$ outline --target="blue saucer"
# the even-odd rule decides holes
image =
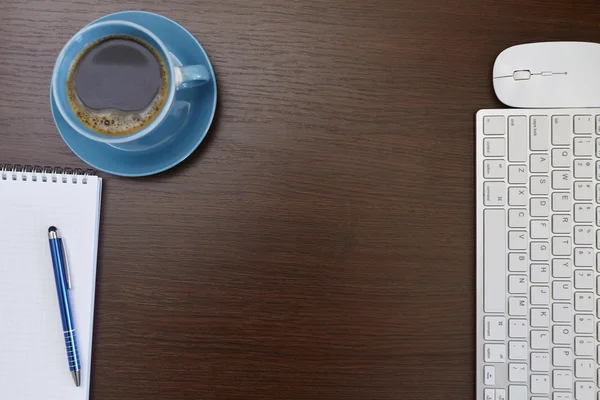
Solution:
[[[157,147],[143,151],[126,151],[86,138],[77,132],[62,118],[51,95],[51,111],[58,130],[64,141],[79,158],[96,169],[115,175],[133,177],[145,176],[160,173],[178,164],[188,157],[200,144],[206,135],[212,122],[216,110],[217,94],[216,80],[212,66],[205,51],[194,37],[185,28],[168,18],[152,13],[140,11],[124,11],[105,16],[91,23],[109,20],[124,20],[138,24],[154,32],[166,45],[179,61],[184,65],[203,64],[209,69],[212,79],[201,87],[178,90],[175,99],[178,105],[178,111],[184,121],[180,127],[181,131],[171,140]]]

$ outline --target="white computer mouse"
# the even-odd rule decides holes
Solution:
[[[508,106],[522,108],[563,108],[600,107],[600,44],[587,42],[541,42],[514,46],[506,49],[498,55],[493,68],[493,84],[495,92],[499,100]]]

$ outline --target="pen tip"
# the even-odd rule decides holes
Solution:
[[[50,226],[48,229],[48,232],[56,232],[57,230],[58,229],[54,226]]]

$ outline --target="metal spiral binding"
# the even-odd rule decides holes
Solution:
[[[41,182],[82,184],[87,184],[88,177],[96,174],[94,170],[90,169],[85,170],[78,168],[74,169],[57,167],[24,165],[16,164],[0,164],[0,180],[19,180],[26,181],[29,179],[34,182],[41,181]]]

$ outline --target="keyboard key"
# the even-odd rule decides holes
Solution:
[[[539,399],[542,400],[574,400],[574,398],[572,392],[556,392],[556,390],[553,394],[553,395],[552,399],[547,398],[545,399]]]
[[[529,197],[527,191],[526,187],[509,187],[508,192],[508,204],[511,206],[526,206]]]
[[[594,118],[590,115],[574,115],[574,134],[591,134],[595,131],[594,122]]]
[[[530,237],[533,239],[548,239],[550,234],[550,229],[548,220],[532,220],[530,223]]]
[[[572,285],[571,281],[552,281],[552,296],[553,300],[570,300],[572,291]]]
[[[527,180],[527,169],[525,165],[508,165],[508,180],[510,184],[526,184]]]
[[[567,256],[571,255],[572,249],[572,244],[571,237],[563,236],[556,236],[552,238],[552,251],[553,255],[560,256]]]
[[[514,316],[527,316],[527,297],[509,297],[508,306],[509,315]]]
[[[549,120],[548,116],[530,116],[530,149],[533,151],[547,151],[549,147],[550,137],[550,131]]]
[[[575,330],[576,334],[594,334],[594,319],[593,315],[589,314],[577,314],[575,317]]]
[[[589,290],[593,290],[595,283],[594,274],[593,270],[580,269],[575,271],[574,276],[574,287],[577,289]]]
[[[501,157],[505,156],[505,138],[487,138],[489,139],[484,139],[483,143],[484,149],[484,156],[489,157]]]
[[[530,366],[532,371],[537,372],[545,372],[549,371],[550,363],[550,358],[549,353],[531,352],[531,364]]]
[[[548,283],[550,274],[549,273],[549,264],[531,264],[531,268],[530,277],[532,283]]]
[[[506,188],[504,182],[499,182],[492,181],[484,183],[484,205],[489,206],[503,206],[505,203]]]
[[[545,308],[532,308],[530,312],[530,325],[533,327],[541,327],[548,328],[550,319],[549,316],[549,310]],[[560,322],[559,320],[555,322]],[[561,316],[565,314],[563,313]]]
[[[503,341],[506,336],[506,320],[504,317],[492,316],[485,316],[484,319],[484,339],[491,341]]]
[[[530,343],[532,349],[539,350],[548,350],[550,345],[550,335],[548,331],[536,330],[532,330],[530,336],[531,340]]]
[[[527,351],[528,347],[527,342],[523,341],[510,341],[508,349],[509,360],[527,360]]]
[[[575,203],[574,208],[574,218],[575,222],[588,222],[590,223],[594,221],[594,209],[592,204],[588,203]]]
[[[572,371],[568,370],[553,370],[553,387],[556,389],[566,389],[571,390],[573,383],[573,376]]]
[[[510,162],[525,162],[527,159],[527,117],[523,116],[512,116],[508,118],[508,158]]]
[[[596,140],[596,157],[599,158],[600,158],[600,140],[598,137]]]
[[[594,245],[595,234],[593,226],[583,225],[576,225],[574,231],[574,243],[578,245]],[[576,219],[577,221],[577,216]]]
[[[597,161],[596,164],[596,179],[599,180],[600,180],[600,161]]]
[[[530,389],[532,394],[548,394],[550,390],[550,379],[548,375],[542,375],[532,374],[530,381],[531,382]]]
[[[528,400],[528,391],[527,386],[521,385],[509,385],[508,394],[508,399],[513,400]]]
[[[569,145],[572,131],[572,127],[571,120],[570,116],[566,115],[556,115],[552,117],[552,145]]]
[[[570,193],[566,192],[561,192],[563,193],[557,192],[559,193],[553,193],[552,198],[552,207],[553,211],[558,212],[570,212],[572,208],[572,197]]]
[[[580,336],[575,338],[575,354],[578,356],[585,356],[590,357],[594,356],[595,348],[595,339],[592,337],[586,337]]]
[[[593,379],[595,374],[594,375],[595,369],[595,364],[593,360],[589,359],[575,359],[575,376],[578,378],[589,379]]]
[[[543,305],[547,306],[549,304],[550,296],[550,291],[548,286],[531,286],[530,291],[531,305]]]
[[[575,311],[581,311],[594,312],[594,295],[589,292],[575,292]]]
[[[508,240],[508,248],[512,250],[527,250],[527,241],[528,237],[526,231],[509,231]]]
[[[572,317],[572,307],[570,303],[552,303],[552,320],[555,322],[560,322],[567,323],[571,321]]]
[[[506,306],[505,296],[506,294],[506,267],[505,262],[506,240],[506,225],[505,210],[484,210],[483,215],[483,221],[484,231],[483,236],[484,252],[483,268],[484,290],[484,311],[490,313],[494,312],[501,313],[505,312]]]
[[[506,344],[484,344],[484,361],[487,362],[502,363],[506,361]]]
[[[495,400],[507,400],[507,394],[506,389],[497,388],[495,391],[495,396],[496,394]]]
[[[528,261],[526,253],[509,253],[508,262],[508,268],[510,272],[527,272],[528,265]],[[568,275],[570,277],[570,270]]]
[[[549,158],[548,154],[531,154],[530,157],[530,163],[529,165],[531,173],[547,173],[549,170]]]
[[[485,389],[484,390],[484,395],[483,400],[495,400],[495,389],[487,388]]]
[[[572,182],[571,175],[570,171],[564,170],[553,170],[552,173],[552,188],[556,190],[570,190]]]
[[[505,135],[505,127],[506,125],[504,116],[485,116],[483,119],[483,130],[485,135]]]
[[[526,294],[528,290],[528,281],[526,275],[510,275],[509,278],[508,284],[509,294]]]
[[[527,320],[523,319],[515,319],[511,318],[509,321],[508,336],[512,338],[527,338],[527,329],[528,325]]]
[[[550,257],[549,242],[532,242],[530,246],[530,259],[533,261],[548,261]],[[558,246],[558,250],[564,250],[563,246]],[[557,255],[562,255],[560,254],[554,254]]]
[[[530,193],[533,195],[548,195],[550,190],[550,184],[548,176],[532,176],[530,179]],[[525,204],[517,204],[520,205],[526,205],[526,198],[525,200]]]
[[[575,200],[585,200],[590,201],[594,199],[594,192],[593,183],[588,181],[578,181],[574,183],[574,196]]]
[[[509,227],[514,228],[527,228],[527,223],[528,217],[526,209],[510,209],[508,213],[508,223]]]
[[[567,325],[554,325],[552,331],[552,343],[559,345],[571,345],[573,338],[573,332],[571,327]]]
[[[596,226],[600,226],[600,207],[597,207],[596,210]]]
[[[579,247],[575,249],[574,265],[577,267],[594,267],[594,250],[591,248],[583,248]]]
[[[488,365],[484,366],[484,384],[487,385],[494,385],[496,376],[495,366],[491,365]]]
[[[593,178],[595,168],[592,160],[585,160],[579,159],[574,161],[574,174],[575,178],[582,179],[589,179]]]
[[[574,150],[573,154],[576,156],[589,156],[591,157],[594,153],[594,140],[590,137],[581,137],[574,139]]]
[[[552,162],[552,166],[556,168],[566,168],[570,167],[571,163],[571,150],[567,148],[560,148],[558,149],[553,149],[551,153]]]
[[[573,228],[571,215],[567,214],[556,214],[552,216],[552,232],[556,234],[567,234],[571,233]]]
[[[489,179],[501,179],[505,178],[506,173],[505,160],[484,160],[484,178]]]
[[[549,216],[549,202],[547,198],[531,198],[530,201],[530,215],[533,217],[545,217],[545,218]]]
[[[553,258],[552,263],[552,276],[555,278],[571,278],[572,269],[571,260],[569,259]]]
[[[552,359],[554,367],[572,367],[572,352],[570,348],[562,347],[554,347],[552,351]]]
[[[527,376],[528,368],[527,364],[521,363],[510,363],[508,368],[509,372],[509,382],[527,382]]]
[[[591,382],[581,381],[576,381],[575,384],[575,400],[596,400],[596,392],[595,383]]]

